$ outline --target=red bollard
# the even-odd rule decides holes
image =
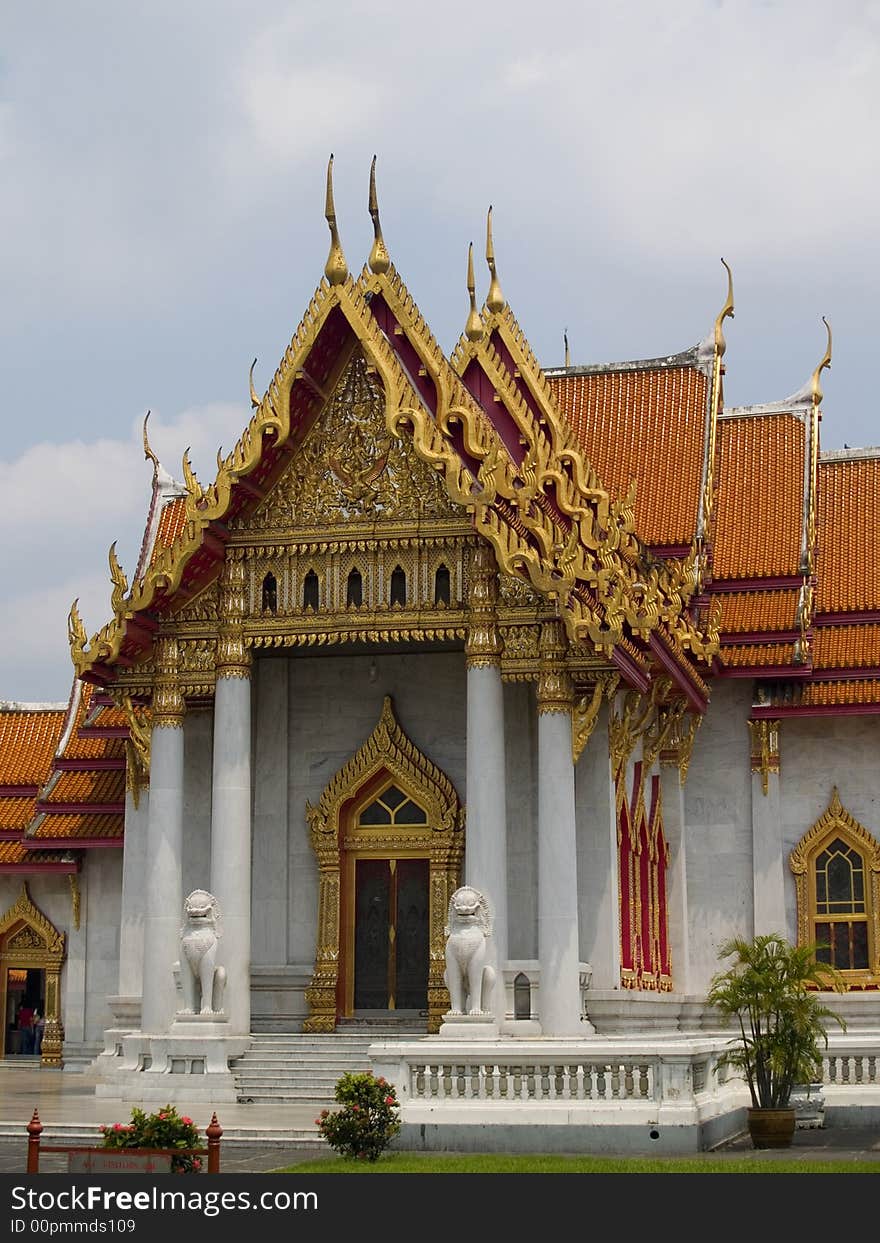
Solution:
[[[28,1142],[26,1171],[29,1175],[39,1173],[40,1147],[40,1138],[43,1127],[39,1119],[38,1111],[35,1107],[31,1121],[27,1124]]]
[[[208,1150],[207,1174],[218,1174],[220,1170],[220,1142],[223,1131],[214,1112],[210,1123],[206,1130]]]

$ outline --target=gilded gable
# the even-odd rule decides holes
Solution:
[[[357,351],[343,374],[324,411],[304,441],[292,463],[247,525],[249,529],[271,530],[346,524],[363,520],[387,519],[400,521],[461,516],[461,511],[450,503],[442,482],[433,471],[418,459],[409,444],[390,437],[385,423],[385,396],[375,376],[369,372],[362,353]]]

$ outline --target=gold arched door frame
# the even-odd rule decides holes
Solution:
[[[17,901],[0,918],[0,1013],[5,1016],[8,972],[10,968],[43,970],[45,974],[45,1024],[41,1055],[41,1066],[60,1067],[62,1063],[63,1029],[60,1012],[60,974],[65,955],[65,938],[32,902],[24,881]]]
[[[425,857],[429,866],[429,931],[428,1030],[436,1033],[449,1003],[444,981],[444,930],[449,898],[458,884],[464,847],[464,811],[452,782],[407,738],[395,717],[391,697],[385,697],[381,717],[369,738],[328,784],[317,806],[306,804],[311,840],[319,868],[318,922],[314,973],[305,997],[310,1010],[303,1029],[309,1032],[334,1032],[338,1017],[346,1012],[353,966],[347,944],[346,912],[351,906],[351,858]],[[426,825],[366,827],[359,824],[359,812],[369,797],[383,789],[386,776],[426,813]]]

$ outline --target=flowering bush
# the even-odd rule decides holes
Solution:
[[[377,1078],[369,1073],[347,1073],[338,1080],[335,1087],[335,1100],[344,1106],[336,1111],[323,1110],[316,1123],[322,1136],[334,1150],[344,1156],[375,1161],[400,1130],[400,1123],[396,1112],[399,1108],[394,1087],[381,1077]]]
[[[132,1108],[131,1121],[128,1125],[117,1123],[112,1126],[101,1125],[100,1129],[103,1135],[103,1147],[115,1149],[136,1148],[171,1150],[176,1149],[197,1149],[204,1146],[202,1138],[190,1117],[179,1115],[176,1109],[170,1105],[165,1105],[161,1110],[149,1115],[139,1108]],[[202,1165],[200,1157],[185,1152],[180,1155],[172,1155],[171,1173],[199,1173]]]

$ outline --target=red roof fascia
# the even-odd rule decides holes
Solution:
[[[863,623],[880,623],[880,610],[864,610],[855,612],[839,613],[816,613],[812,623],[817,626],[824,626],[845,625]]]
[[[124,770],[126,766],[125,758],[105,758],[79,759],[59,758],[54,761],[53,768],[57,771],[99,771]],[[38,795],[38,789],[33,792]],[[90,737],[94,735],[89,731]]]
[[[874,680],[880,679],[880,667],[845,667],[839,668],[824,667],[815,670],[818,680],[827,681]]]
[[[651,684],[648,676],[637,664],[630,655],[616,644],[612,650],[611,659],[620,671],[628,685],[644,693],[649,692]]]
[[[778,576],[762,578],[735,578],[721,580],[713,579],[708,586],[710,593],[756,591],[780,588],[798,589],[803,586],[804,578],[801,574],[800,575]]]
[[[83,738],[106,739],[129,738],[129,730],[127,726],[108,726],[104,727],[96,726],[82,726],[78,732],[79,736]],[[94,766],[90,761],[85,767],[90,768]]]
[[[809,717],[851,715],[880,715],[880,703],[868,704],[815,705],[761,706],[752,707],[752,719],[774,719],[782,717]]]
[[[31,839],[23,839],[22,844],[26,846],[28,850],[89,849],[116,848],[123,848],[123,835],[117,837],[105,838],[74,838],[66,837]]]
[[[702,693],[694,684],[689,675],[689,671],[668,647],[659,633],[652,632],[649,643],[651,652],[656,656],[660,663],[689,701],[692,707],[702,715],[706,710],[708,702]]]
[[[48,861],[44,863],[37,863],[30,861],[16,864],[0,863],[0,874],[15,874],[39,872],[55,872],[71,874],[76,874],[80,870],[78,862]]]
[[[814,670],[808,666],[800,667],[792,665],[765,666],[761,665],[754,666],[730,667],[722,666],[717,673],[718,677],[734,678],[755,678],[759,680],[764,680],[772,678],[780,678],[802,680],[808,680],[814,677]]]
[[[722,647],[729,646],[747,645],[751,643],[760,644],[766,644],[770,642],[778,642],[795,641],[800,638],[800,630],[768,630],[764,631],[741,632],[729,631],[722,634],[720,639]]]
[[[62,814],[66,815],[75,814],[121,815],[126,811],[124,802],[109,803],[67,802],[50,802],[40,801],[36,803],[35,814]]]
[[[0,797],[12,797],[21,798],[36,797],[39,793],[41,787],[36,785],[0,785]]]

